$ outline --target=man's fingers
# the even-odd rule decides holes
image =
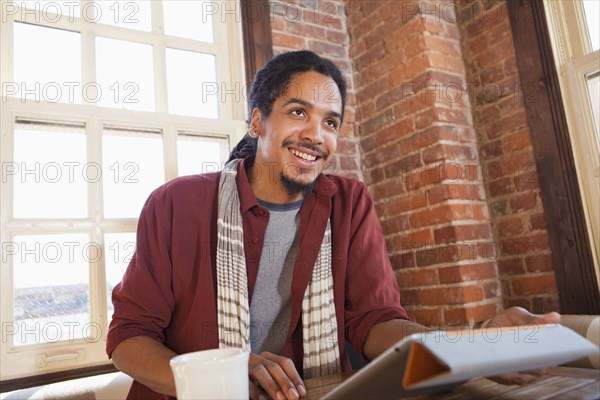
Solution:
[[[285,372],[278,363],[262,356],[254,356],[249,366],[249,376],[266,391],[269,396],[276,400],[298,400],[300,396],[293,383],[288,377]]]
[[[263,395],[263,391],[259,388],[250,380],[249,381],[249,395],[251,400],[264,400],[262,399],[267,397]]]
[[[277,363],[283,370],[289,379],[293,384],[294,388],[293,388],[296,393],[303,397],[306,395],[306,390],[303,383],[302,379],[297,371],[293,362],[291,359],[284,357],[275,355],[271,353],[264,353],[266,358]]]
[[[540,315],[536,315],[533,322],[537,324],[549,324],[560,323],[561,319],[560,314],[559,314],[555,312],[551,312],[546,314]]]

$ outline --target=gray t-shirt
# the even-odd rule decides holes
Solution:
[[[266,230],[257,277],[250,306],[250,332],[251,352],[256,353],[266,351],[281,355],[287,334],[290,321],[290,305],[292,276],[298,248],[298,218],[302,200],[293,203],[283,204],[276,204],[259,200],[260,204],[269,210],[269,220]]]

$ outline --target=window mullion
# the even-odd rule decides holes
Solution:
[[[164,38],[163,14],[162,3],[157,1],[158,2],[152,2],[152,27],[154,71],[155,97],[155,103],[156,111],[162,113],[168,113],[167,85],[166,78],[166,48]]]
[[[177,146],[177,129],[174,123],[169,123],[163,132],[164,155],[165,161],[165,176],[166,182],[178,176],[178,169]]]
[[[89,88],[96,84],[96,70],[95,66],[96,62],[95,58],[95,36],[94,25],[90,23],[91,24],[85,24],[81,31],[81,41],[82,49],[81,47],[82,61],[82,104],[94,104],[96,103],[90,100],[95,100],[95,97],[91,97],[88,92]]]

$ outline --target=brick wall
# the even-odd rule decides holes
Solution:
[[[534,88],[522,85],[519,78],[511,29],[505,1],[488,1],[456,0],[457,16],[462,38],[462,47],[468,81],[474,89],[471,94],[474,125],[479,143],[479,150],[495,240],[498,245],[498,267],[503,290],[505,305],[519,305],[538,312],[558,309],[558,298],[543,210],[529,129],[525,112],[524,101],[535,102],[537,98]]]
[[[494,315],[502,302],[494,251],[492,232],[479,158],[477,139],[473,127],[470,99],[463,92],[466,76],[462,55],[459,29],[455,22],[452,4],[429,1],[413,2],[391,0],[387,1],[348,1],[346,5],[357,96],[357,118],[360,122],[360,142],[363,153],[363,174],[375,200],[386,236],[388,247],[402,293],[402,301],[413,318],[426,324],[456,324],[479,321]]]
[[[557,295],[531,145],[523,103],[532,93],[521,90],[506,7],[503,0],[410,1],[406,0],[334,0],[330,1],[270,0],[274,54],[293,49],[310,49],[333,60],[343,70],[348,82],[349,94],[345,126],[338,145],[338,165],[340,174],[364,180],[374,197],[402,294],[402,302],[415,320],[427,324],[457,324],[480,321],[494,315],[502,306],[521,305],[539,312],[558,309]]]
[[[352,65],[349,56],[349,39],[347,32],[344,4],[342,0],[315,1],[297,0],[280,1],[270,0],[270,14],[272,30],[273,51],[275,55],[287,51],[307,49],[332,60],[344,74],[348,87],[348,93],[344,121],[335,157],[335,164],[340,175],[351,177],[361,180],[363,179],[358,142],[358,131],[355,121],[355,106],[356,106]]]

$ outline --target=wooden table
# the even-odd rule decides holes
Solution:
[[[600,399],[600,370],[578,368],[554,367],[549,369],[548,373],[530,384],[520,385],[502,385],[485,378],[474,379],[458,387],[451,391],[435,395],[414,397],[410,399],[442,399],[446,400],[455,399],[561,399]],[[312,400],[319,399],[352,374],[352,372],[346,372],[319,378],[309,379],[305,381],[308,393],[307,399]]]

